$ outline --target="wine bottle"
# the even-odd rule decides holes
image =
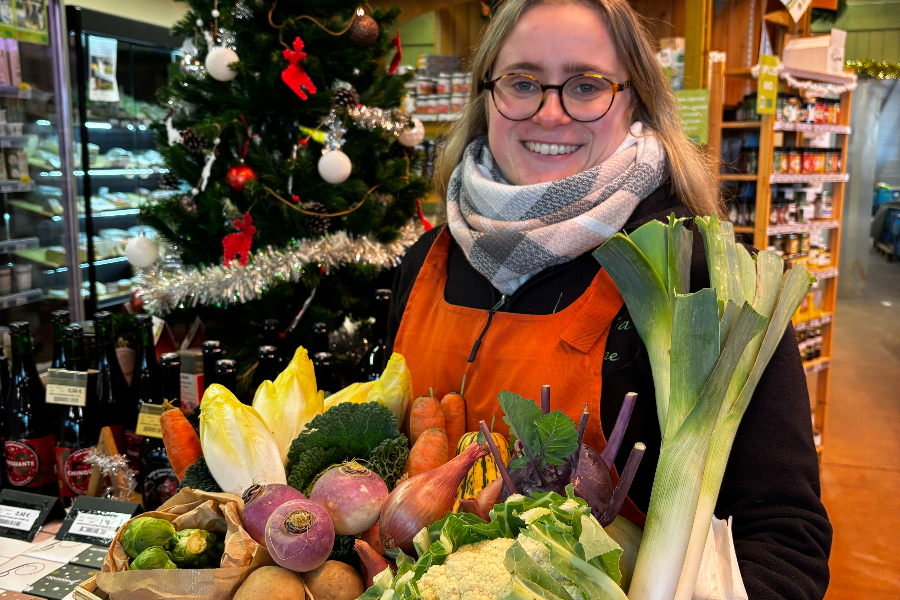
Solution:
[[[65,369],[65,352],[63,340],[63,331],[70,323],[70,316],[68,311],[64,310],[58,310],[51,313],[51,321],[53,341],[52,352],[52,358],[50,368],[61,369]]]
[[[89,384],[95,391],[97,406],[97,418],[101,427],[108,426],[111,430],[119,453],[124,453],[127,448],[125,429],[133,426],[137,421],[137,404],[130,401],[129,387],[120,366],[115,348],[115,337],[113,327],[112,313],[101,311],[94,314],[95,347],[92,365],[98,372]],[[139,452],[139,442],[135,450]]]
[[[204,390],[214,383],[216,383],[216,375],[215,366],[217,361],[223,358],[224,350],[220,341],[216,340],[207,340],[202,344],[204,383]]]
[[[30,492],[53,496],[57,496],[58,488],[55,470],[55,457],[52,413],[45,403],[45,391],[37,372],[32,349],[30,327],[27,322],[14,322],[9,325],[13,354],[11,379],[6,405],[5,443],[7,480],[10,486]]]
[[[6,477],[5,458],[5,442],[6,420],[6,398],[8,394],[10,383],[10,375],[7,356],[5,356],[2,345],[0,348],[0,489],[6,488],[8,484]]]
[[[160,358],[162,377],[162,386],[163,398],[176,407],[180,408],[181,384],[180,380],[181,372],[181,359],[178,353],[174,352],[163,354]]]
[[[327,392],[335,393],[344,387],[342,380],[333,363],[333,357],[330,351],[329,335],[327,325],[321,322],[317,322],[313,325],[312,348],[312,360],[318,388]]]
[[[236,361],[229,359],[221,359],[216,362],[216,383],[223,386],[237,396],[237,372]]]
[[[357,366],[357,376],[360,381],[371,381],[379,379],[387,361],[388,312],[390,305],[391,291],[387,289],[378,289],[375,294],[375,322],[371,344],[368,349],[363,355]]]
[[[263,345],[258,347],[258,363],[254,373],[251,385],[251,390],[255,396],[255,391],[263,381],[274,381],[280,372],[277,355],[277,350],[275,346],[267,345]]]
[[[90,385],[90,374],[86,392],[84,406],[59,406],[59,415],[57,423],[56,451],[56,467],[59,492],[65,505],[70,506],[76,496],[87,494],[93,466],[85,461],[92,448],[96,445],[99,439],[100,427],[98,419],[99,413],[95,395],[96,389]],[[83,329],[78,324],[66,326],[63,332],[63,343],[66,360],[65,370],[83,372],[87,371],[87,360],[85,354]]]
[[[152,418],[153,412],[148,407],[163,405],[162,376],[156,357],[151,315],[140,314],[135,317],[138,344],[131,388],[132,394],[132,402],[138,402],[139,420]],[[142,435],[140,446],[140,481],[142,485],[143,506],[145,511],[154,510],[175,493],[178,485],[177,479],[169,463],[161,437]],[[140,433],[146,433],[141,428]],[[142,415],[146,411],[147,416]]]

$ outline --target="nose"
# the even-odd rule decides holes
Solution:
[[[557,90],[553,89],[547,91],[543,105],[537,113],[532,118],[533,122],[547,129],[551,129],[557,126],[567,124],[573,121],[563,109],[560,94]]]

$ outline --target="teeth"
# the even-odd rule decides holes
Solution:
[[[532,142],[526,142],[526,146],[530,151],[544,155],[564,155],[573,152],[581,147],[581,146],[551,144],[544,144]]]

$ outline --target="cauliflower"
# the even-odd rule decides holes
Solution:
[[[494,540],[487,540],[460,547],[457,551],[449,556],[444,564],[433,566],[417,581],[422,600],[503,600],[511,591],[511,576],[504,565],[505,554],[516,540],[508,538],[499,538]],[[562,583],[574,600],[584,600],[578,588],[550,566],[549,557],[549,549],[541,543],[521,534],[517,539],[529,556],[556,579]]]

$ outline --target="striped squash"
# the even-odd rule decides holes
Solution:
[[[460,500],[468,498],[476,498],[483,488],[499,477],[500,473],[496,465],[492,453],[478,460],[470,470],[460,485],[452,511],[457,513]],[[492,437],[505,464],[509,463],[509,455],[508,442],[500,433],[494,432]],[[475,443],[479,432],[467,432],[460,438],[457,448],[457,455],[461,454],[470,444]]]

